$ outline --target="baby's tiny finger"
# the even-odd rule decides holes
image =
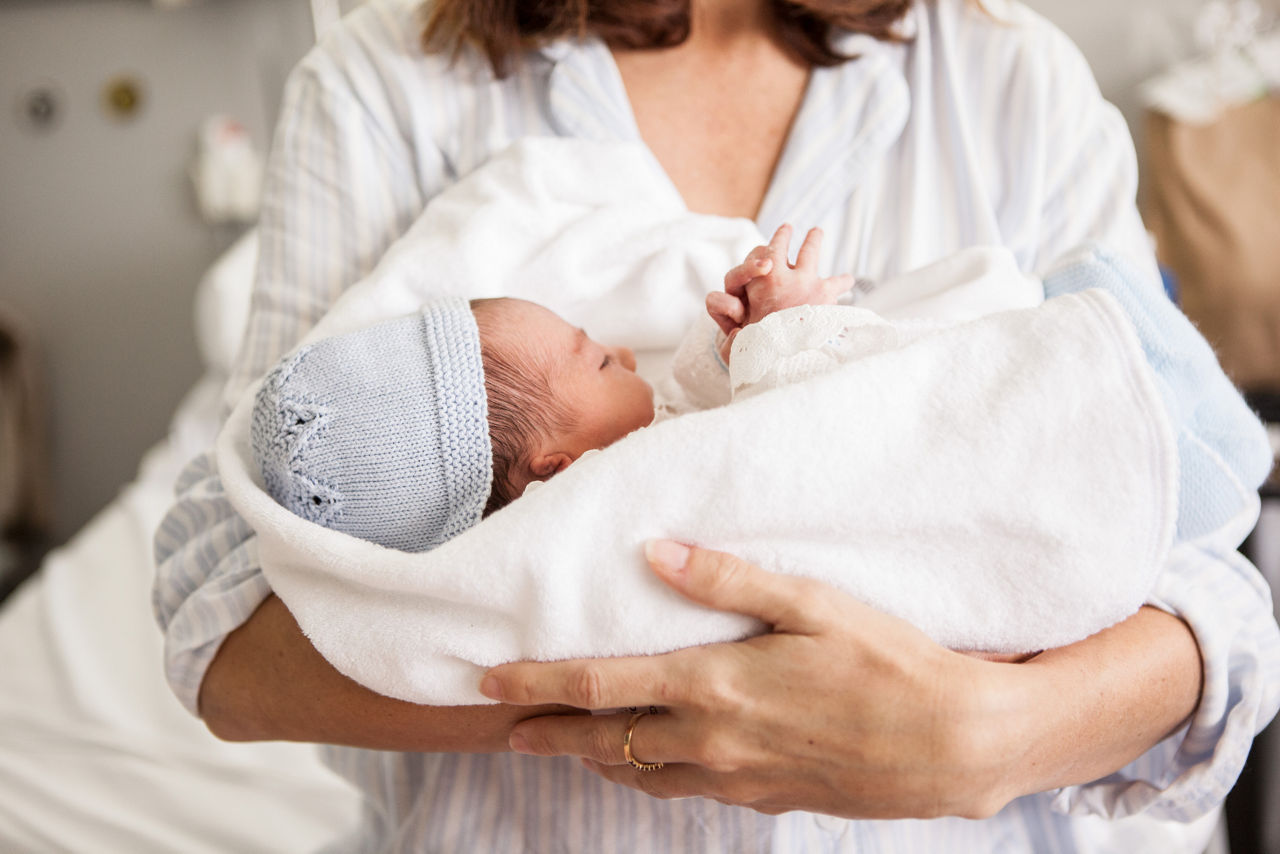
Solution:
[[[829,297],[833,299],[846,292],[852,288],[856,280],[854,276],[850,274],[842,274],[825,279],[823,283]]]
[[[732,320],[741,321],[746,315],[746,308],[738,298],[722,291],[713,291],[707,294],[707,308]]]
[[[724,290],[728,293],[735,296],[741,295],[747,284],[754,278],[760,274],[760,269],[754,261],[749,260],[731,269],[724,276]]]
[[[816,270],[817,263],[823,236],[821,229],[815,227],[809,230],[797,254],[796,268],[801,270],[812,271]]]
[[[708,312],[726,334],[742,323],[746,315],[745,307],[740,299],[723,292],[710,292],[706,298],[706,307]]]
[[[775,232],[769,243],[769,249],[786,259],[788,255],[790,242],[792,235],[792,228],[790,224],[783,223]]]

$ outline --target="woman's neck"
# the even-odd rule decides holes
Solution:
[[[690,35],[685,44],[694,48],[711,47],[722,49],[728,44],[745,40],[756,40],[762,37],[772,37],[775,31],[773,9],[769,0],[692,0],[691,5]]]
[[[774,23],[772,9],[766,0],[693,0],[693,21],[689,39],[679,46],[658,50],[613,50],[640,134],[692,212],[756,218],[794,118],[801,103],[809,75],[809,67],[784,49]]]

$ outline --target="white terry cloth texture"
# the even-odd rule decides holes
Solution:
[[[1135,335],[1114,299],[1094,290],[1023,312],[1005,312],[888,341],[829,373],[646,428],[572,466],[540,488],[429,553],[395,552],[303,521],[269,499],[253,476],[247,438],[254,388],[237,406],[217,443],[218,464],[229,499],[258,533],[264,573],[320,653],[342,673],[381,693],[424,704],[488,703],[476,690],[483,669],[505,661],[655,653],[754,634],[765,628],[754,620],[693,605],[665,587],[644,565],[643,542],[663,536],[729,551],[770,570],[819,578],[914,624],[950,648],[1019,651],[1067,644],[1125,617],[1142,604],[1171,542],[1176,508],[1176,459],[1172,434]],[[674,344],[667,299],[701,298],[761,238],[747,222],[693,216],[665,189],[626,175],[651,169],[636,148],[577,144],[524,147],[494,165],[497,175],[473,175],[433,204],[374,274],[340,301],[308,340],[406,313],[440,292],[514,295],[542,301],[605,339],[646,346]],[[616,293],[627,307],[595,317],[591,310]],[[602,192],[610,175],[617,194]]]
[[[419,310],[426,299],[450,296],[474,298],[516,296],[547,306],[575,325],[585,326],[597,340],[641,350],[675,348],[686,330],[688,319],[701,315],[706,292],[720,287],[726,270],[764,240],[750,220],[692,214],[643,144],[532,137],[518,142],[435,197],[364,282],[347,290],[299,345]],[[230,408],[238,403],[244,387],[229,383],[225,401]]]
[[[670,367],[672,383],[662,384],[670,402],[663,408],[676,413],[722,405],[739,395],[801,379],[857,357],[864,350],[887,349],[892,341],[901,341],[932,328],[965,322],[994,312],[1033,307],[1044,302],[1044,288],[1039,279],[1021,273],[1010,251],[995,247],[971,247],[922,268],[879,283],[861,282],[856,295],[859,314],[829,309],[790,316],[789,326],[803,316],[808,324],[783,331],[772,322],[750,326],[741,331],[735,343],[731,378],[717,355],[719,328],[704,312],[681,340]],[[858,336],[842,336],[850,319],[864,327]],[[894,323],[867,328],[869,312]]]

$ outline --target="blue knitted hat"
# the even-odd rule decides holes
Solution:
[[[393,549],[416,552],[432,549],[478,522],[488,499],[493,472],[479,332],[467,301],[447,298],[427,305],[421,312],[305,346],[282,362],[265,379],[255,401],[251,433],[252,453],[267,492],[280,504],[304,519]]]

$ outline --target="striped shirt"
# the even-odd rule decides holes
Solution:
[[[1041,273],[1062,255],[1090,239],[1114,246],[1148,271],[1152,288],[1160,287],[1149,243],[1135,208],[1136,162],[1120,113],[1102,100],[1085,61],[1061,33],[1024,8],[986,1],[998,22],[963,0],[933,0],[913,8],[903,26],[911,40],[897,45],[846,34],[840,47],[859,59],[813,73],[756,222],[766,235],[784,220],[825,230],[821,269],[883,279],[975,244],[1009,246],[1025,271]],[[572,760],[513,755],[430,755],[324,748],[330,764],[364,790],[367,804],[359,837],[334,848],[342,851],[735,852],[864,851],[1162,852],[1202,850],[1219,804],[1239,773],[1253,736],[1280,706],[1280,640],[1264,581],[1232,548],[1253,520],[1241,517],[1231,531],[1177,547],[1151,601],[1183,618],[1195,632],[1205,664],[1203,698],[1191,724],[1124,769],[1098,782],[1018,799],[991,820],[854,822],[800,813],[772,817],[702,799],[659,801],[593,776]],[[252,315],[228,401],[296,343],[344,288],[362,278],[436,194],[516,139],[530,135],[640,139],[621,79],[608,49],[597,40],[563,41],[532,54],[509,78],[495,81],[478,56],[424,56],[416,43],[420,24],[412,0],[373,0],[327,34],[290,77],[268,172]],[[166,635],[166,672],[176,694],[194,714],[201,680],[222,639],[249,616],[270,591],[259,569],[253,534],[228,505],[209,454],[196,459],[179,479],[177,501],[156,534],[155,610]]]

